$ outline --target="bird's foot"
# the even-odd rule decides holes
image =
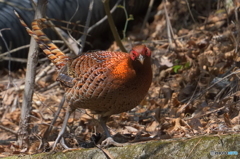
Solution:
[[[114,141],[112,137],[107,137],[104,141],[103,140],[100,146],[100,147],[104,148],[108,147],[112,145],[117,147],[121,147],[129,144],[127,143],[119,143],[115,141]]]

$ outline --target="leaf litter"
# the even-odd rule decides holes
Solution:
[[[140,37],[138,32],[131,32],[127,35],[133,39],[143,40],[152,49],[152,54],[153,82],[145,99],[135,108],[130,111],[119,114],[112,115],[107,124],[115,140],[119,142],[137,142],[153,140],[158,140],[214,134],[231,134],[240,132],[239,77],[239,32],[237,23],[232,23],[235,19],[233,6],[227,7],[227,14],[223,4],[218,4],[220,8],[217,8],[217,4],[212,3],[208,9],[203,1],[191,2],[191,15],[184,0],[181,3],[174,1],[165,4],[167,9],[172,28],[174,42],[169,42],[167,30],[170,28],[167,24],[164,12],[164,2],[159,5],[153,21],[149,25],[145,27],[144,34]],[[19,128],[20,114],[25,74],[24,70],[12,73],[13,83],[9,84],[9,77],[7,73],[0,78],[0,105],[1,112],[0,131],[0,157],[16,154],[25,153],[32,154],[47,150],[38,149],[44,134],[52,120],[62,98],[64,91],[59,84],[55,83],[56,74],[54,74],[54,68],[52,65],[43,77],[40,75],[36,83],[32,106],[33,108],[29,125],[32,131],[30,136],[31,140],[31,147],[27,150],[21,150],[15,142]],[[96,117],[87,110],[78,109],[68,120],[68,126],[64,138],[67,145],[74,148],[85,147],[94,147],[96,142],[100,140],[103,132],[102,128],[98,124]],[[57,120],[54,124],[53,130],[48,135],[49,144],[52,145],[61,127],[64,117],[67,105],[65,103]],[[116,50],[117,46],[114,43],[109,50]],[[38,67],[38,75],[46,67]],[[141,39],[142,36],[147,39]]]

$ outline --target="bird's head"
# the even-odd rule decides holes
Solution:
[[[138,61],[142,64],[144,63],[145,59],[150,59],[151,55],[151,51],[150,50],[147,46],[143,45],[137,45],[135,46],[134,46],[130,52],[130,58],[134,61]]]

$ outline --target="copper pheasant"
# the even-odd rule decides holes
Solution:
[[[55,65],[59,72],[58,80],[65,86],[66,93],[65,94],[66,99],[69,104],[69,108],[71,112],[78,108],[90,109],[92,112],[100,115],[100,122],[108,138],[110,134],[105,123],[110,115],[125,112],[137,106],[146,95],[150,86],[152,80],[151,57],[151,52],[149,48],[144,45],[138,45],[132,48],[130,53],[106,51],[97,51],[85,53],[74,59],[71,59],[58,49],[42,31],[42,29],[46,26],[47,20],[43,18],[32,21],[32,30],[26,25],[22,19],[18,16],[22,24],[28,32],[36,41],[48,57]],[[64,132],[65,128],[63,128],[58,137],[57,140],[59,140]],[[70,114],[68,113],[64,121],[65,125]]]

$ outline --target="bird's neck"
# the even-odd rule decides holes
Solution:
[[[149,73],[152,72],[151,65],[151,59],[149,58],[150,59],[145,59],[144,63],[142,64],[138,61],[133,61],[132,63],[133,67],[137,74],[138,75],[144,75]]]
[[[151,84],[152,80],[152,72],[151,63],[151,59],[145,59],[144,63],[142,64],[138,61],[139,62],[135,61],[134,60],[133,67],[136,73],[136,75],[133,82],[135,87],[140,91],[136,92],[136,96],[142,96],[143,99],[145,96]]]

